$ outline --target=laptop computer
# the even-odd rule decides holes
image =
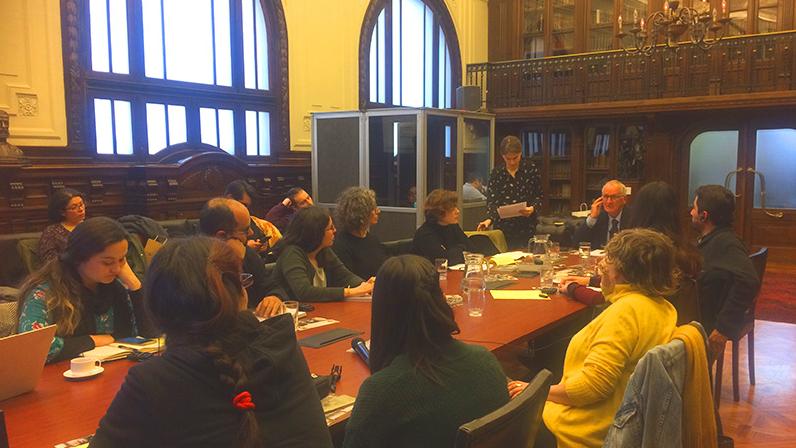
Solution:
[[[42,373],[50,346],[56,331],[56,325],[51,325],[43,328],[17,334],[0,339],[0,365],[0,401],[25,393],[34,389]]]

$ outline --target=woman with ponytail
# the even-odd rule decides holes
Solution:
[[[331,440],[317,393],[304,358],[297,345],[292,318],[285,314],[260,322],[246,307],[248,299],[241,278],[241,260],[228,245],[217,239],[199,237],[191,239],[170,241],[155,256],[149,268],[144,287],[147,307],[157,326],[165,333],[167,349],[162,356],[153,358],[130,369],[124,383],[100,423],[90,447],[131,447],[154,446],[183,447],[332,447]]]
[[[99,346],[110,344],[116,339],[143,334],[150,337],[152,331],[147,323],[140,292],[141,284],[126,262],[127,234],[120,224],[110,218],[96,217],[87,220],[76,226],[69,236],[64,252],[29,277],[21,288],[18,327],[19,332],[29,331],[53,324],[59,325],[48,355],[48,362],[71,358]]]

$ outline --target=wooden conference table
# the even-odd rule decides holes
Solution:
[[[104,364],[105,372],[93,379],[82,382],[67,382],[61,374],[69,368],[68,361],[46,366],[41,379],[34,391],[0,402],[0,409],[4,410],[11,448],[46,447],[94,433],[100,420],[123,382],[126,372],[135,363],[123,360]],[[553,328],[578,318],[589,312],[586,306],[557,294],[548,301],[530,300],[487,300],[482,317],[469,317],[466,305],[454,307],[455,317],[461,331],[457,338],[463,341],[484,346],[497,356],[509,377],[517,363],[517,355],[527,347],[527,341]],[[369,370],[355,354],[346,351],[350,346],[350,338],[319,349],[303,348],[311,372],[319,374],[328,374],[333,364],[343,365],[342,377],[337,387],[337,393],[356,396],[360,385],[369,374]],[[299,338],[340,327],[363,331],[362,338],[369,339],[370,319],[370,302],[344,302],[340,303],[318,303],[310,315],[335,319],[341,323],[300,332]],[[445,293],[459,294],[462,272],[450,271]],[[505,289],[527,289],[538,285],[538,278],[523,278]]]

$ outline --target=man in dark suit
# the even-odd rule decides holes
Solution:
[[[627,202],[627,187],[617,180],[610,180],[602,187],[602,195],[593,201],[590,213],[586,220],[585,224],[580,226],[576,231],[573,238],[573,243],[576,247],[580,242],[591,242],[591,249],[601,249],[613,235],[622,229],[622,220],[623,210]]]
[[[754,318],[752,305],[760,287],[760,281],[744,244],[733,231],[732,226],[735,204],[735,195],[721,185],[702,185],[696,191],[691,213],[692,225],[699,233],[698,247],[703,257],[703,269],[698,280],[702,324],[708,333],[712,359],[723,349],[728,339],[738,338],[745,323]]]

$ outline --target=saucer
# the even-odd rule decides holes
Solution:
[[[68,371],[63,372],[63,376],[68,379],[79,380],[91,378],[103,372],[104,368],[100,366],[96,366],[91,370],[87,373],[78,375],[78,374],[73,373],[71,369],[67,370]]]

